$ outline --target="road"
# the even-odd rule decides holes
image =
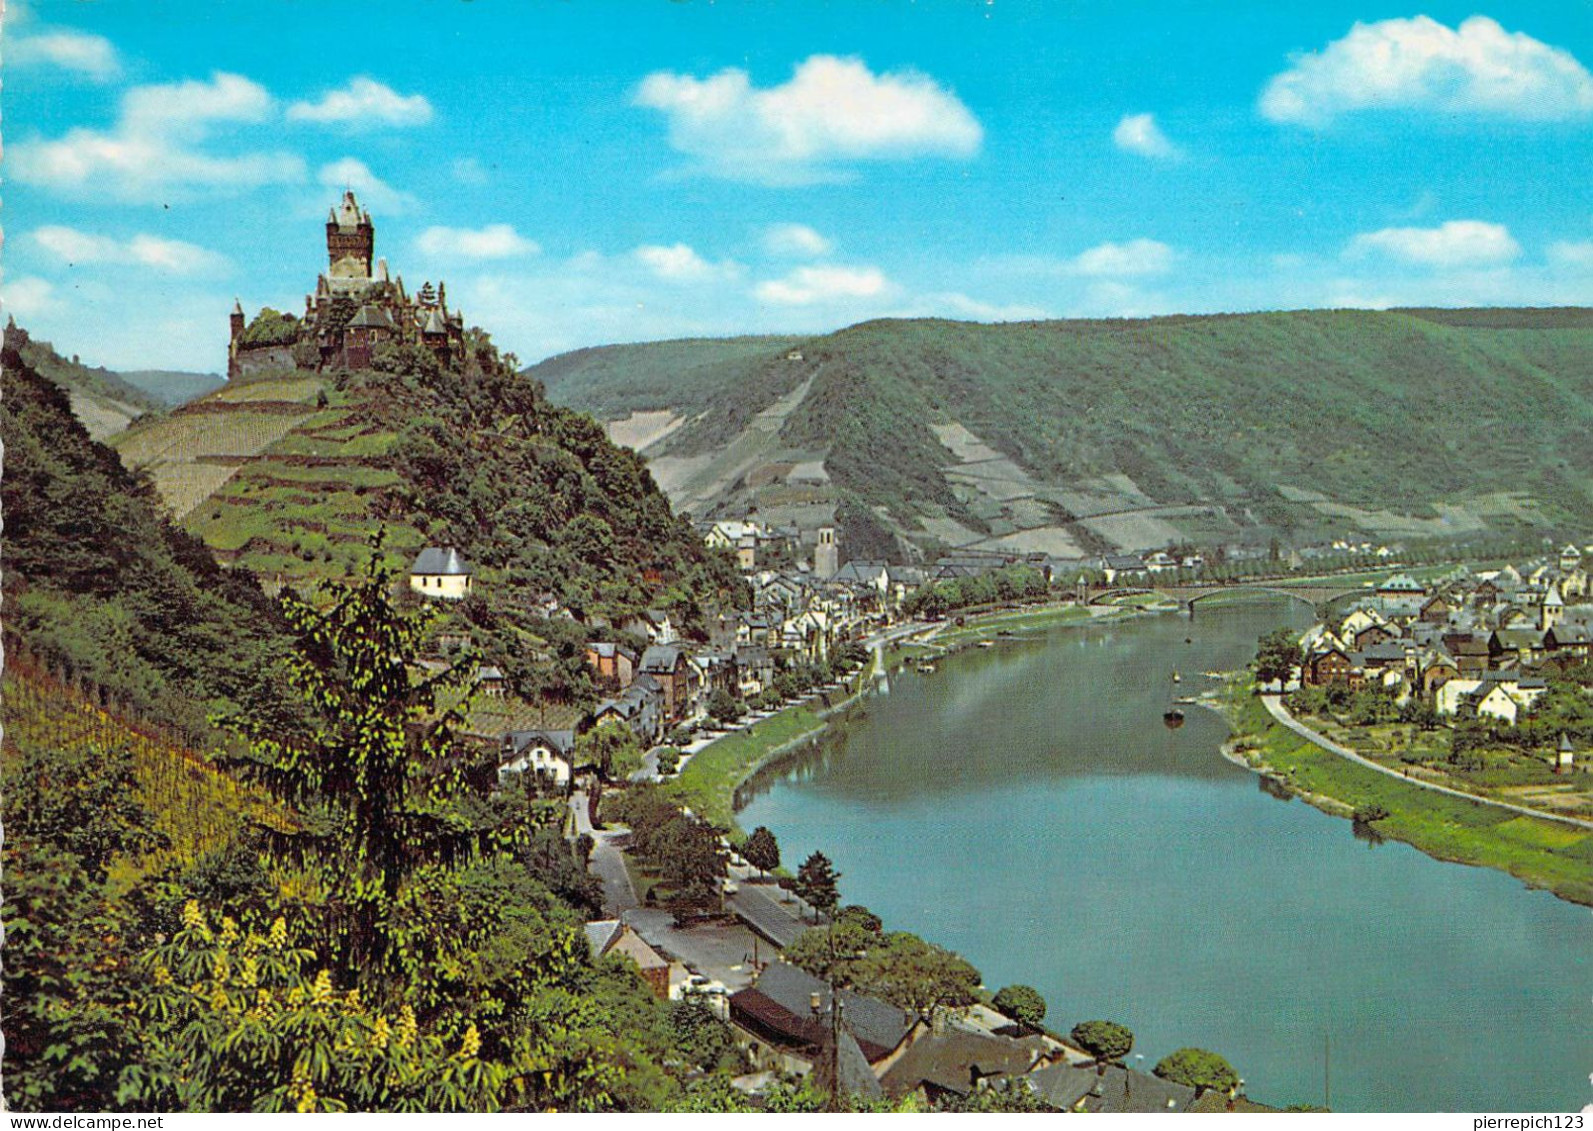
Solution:
[[[1348,748],[1329,739],[1299,722],[1283,704],[1280,695],[1262,695],[1262,701],[1271,716],[1285,727],[1323,749],[1367,768],[1414,786],[1448,795],[1471,802],[1487,805],[1519,814],[1593,830],[1593,822],[1496,800],[1407,776],[1371,760]]]
[[[602,880],[604,891],[604,911],[610,918],[618,918],[625,912],[638,908],[641,904],[632,885],[618,842],[629,835],[629,830],[597,830],[592,826],[588,817],[588,801],[585,791],[578,791],[572,794],[570,801],[577,835],[586,834],[594,840],[589,869]]]

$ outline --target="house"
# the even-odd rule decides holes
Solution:
[[[1119,583],[1127,584],[1132,581],[1144,581],[1148,575],[1146,567],[1139,557],[1133,555],[1118,554],[1104,556],[1100,561],[1098,566],[1108,585]]]
[[[1447,682],[1460,676],[1460,671],[1451,658],[1439,649],[1430,649],[1419,657],[1418,666],[1420,673],[1420,690],[1423,695],[1430,698]]]
[[[1448,596],[1443,593],[1435,593],[1422,604],[1418,613],[1418,620],[1433,624],[1446,624],[1455,607]]]
[[[1527,665],[1535,663],[1542,658],[1544,651],[1544,634],[1542,630],[1530,628],[1501,628],[1494,630],[1489,639],[1489,653],[1492,667],[1500,667],[1508,665]]]
[[[615,954],[634,963],[640,971],[643,980],[657,999],[668,1001],[670,996],[670,962],[649,945],[630,925],[618,920],[604,920],[586,923],[585,935],[594,960]]]
[[[652,677],[663,691],[662,714],[666,725],[677,723],[687,716],[695,707],[700,687],[700,677],[685,649],[680,644],[654,644],[644,651],[638,664],[638,672]]]
[[[653,745],[664,726],[664,692],[662,684],[650,674],[639,673],[628,687],[617,697],[600,702],[593,711],[594,726],[615,720],[627,726],[644,745]]]
[[[1376,593],[1380,598],[1421,598],[1426,596],[1426,588],[1406,574],[1395,574],[1377,586]]]
[[[790,964],[775,962],[765,968],[754,985],[731,995],[729,1005],[730,1021],[757,1066],[798,1074],[808,1072],[817,1057],[825,1032],[833,1028],[830,1014],[832,994],[828,984]],[[909,1013],[887,1003],[844,990],[840,992],[841,1017],[868,1063],[875,1068],[904,1045],[918,1023]]]
[[[1356,631],[1352,637],[1346,636],[1346,640],[1355,650],[1363,651],[1373,646],[1385,644],[1397,638],[1397,633],[1391,626],[1381,623],[1373,623]]]
[[[1519,676],[1514,672],[1488,671],[1479,679],[1451,679],[1438,689],[1434,704],[1438,715],[1459,715],[1465,706],[1474,703],[1478,716],[1491,717],[1513,725],[1517,722],[1521,711],[1531,708],[1548,688],[1540,678]]]
[[[569,788],[573,775],[574,732],[570,730],[515,730],[505,734],[502,741],[498,770],[499,784],[507,782],[512,775],[528,773],[543,781],[563,789]]]
[[[1574,768],[1574,747],[1566,734],[1561,734],[1554,762],[1555,773],[1567,772]]]
[[[1593,632],[1586,623],[1560,623],[1545,632],[1542,641],[1544,651],[1553,655],[1567,657],[1572,665],[1587,660],[1593,653]]]
[[[624,646],[611,641],[587,643],[585,651],[585,660],[598,683],[623,690],[630,685],[635,673],[636,657]]]
[[[484,694],[495,697],[503,697],[507,692],[508,682],[504,672],[498,666],[484,665],[478,667],[475,684],[476,688]]]
[[[1354,665],[1348,653],[1335,642],[1327,645],[1307,658],[1302,671],[1302,682],[1307,686],[1325,686],[1336,682],[1348,683]]]
[[[1055,1064],[1029,1073],[1025,1078],[1032,1091],[1046,1105],[1062,1112],[1118,1113],[1149,1113],[1186,1112],[1192,1110],[1197,1100],[1197,1089],[1114,1064],[1094,1065]]]
[[[899,1056],[891,1060],[879,1080],[887,1094],[893,1098],[915,1093],[932,1103],[943,1099],[967,1097],[987,1081],[1009,1077],[1020,1077],[1051,1061],[1051,1052],[1044,1040],[1037,1037],[1013,1038],[985,1034],[954,1027],[924,1033],[913,1040]]]
[[[739,646],[735,650],[734,657],[740,681],[740,692],[743,697],[754,696],[771,687],[775,677],[775,662],[769,650],[763,647]]]
[[[467,596],[472,592],[473,570],[454,547],[426,547],[416,558],[409,571],[409,583],[411,588],[427,597],[457,600]]]

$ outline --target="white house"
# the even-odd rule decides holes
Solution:
[[[567,787],[573,775],[574,732],[569,730],[523,730],[509,732],[505,735],[499,761],[498,775],[500,784],[507,782],[512,775],[529,773],[561,788]]]
[[[409,571],[409,583],[411,588],[428,597],[458,600],[468,596],[472,590],[473,570],[454,547],[426,547],[416,558]]]

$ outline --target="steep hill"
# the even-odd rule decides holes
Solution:
[[[1593,452],[1584,441],[1593,420],[1593,309],[1515,310],[1306,311],[1223,316],[986,325],[933,320],[877,321],[808,340],[754,339],[613,347],[553,358],[528,370],[555,401],[591,411],[639,443],[661,485],[695,515],[739,514],[753,503],[766,518],[814,525],[837,513],[853,556],[891,546],[909,555],[948,546],[1031,549],[1066,554],[1111,547],[1145,549],[1185,541],[1209,545],[1360,535],[1383,539],[1462,536],[1553,527],[1587,529],[1593,510]]]
[[[384,527],[390,566],[404,569],[422,545],[455,545],[478,568],[475,636],[495,650],[494,659],[535,686],[534,671],[570,622],[547,623],[540,612],[546,593],[584,619],[619,623],[644,608],[664,606],[687,625],[700,624],[707,609],[740,601],[742,591],[729,559],[707,552],[689,525],[677,519],[636,453],[611,443],[591,417],[555,406],[501,361],[485,334],[473,333],[470,357],[447,369],[412,347],[383,356],[380,369],[331,374],[288,370],[241,379],[116,437],[115,446],[127,466],[145,469],[173,511],[221,560],[248,567],[268,584],[304,588],[318,579],[343,576],[363,562],[372,533]]]
[[[33,368],[24,334],[8,330],[2,355],[4,394],[0,399],[0,436],[5,446],[5,474],[0,489],[5,519],[5,628],[8,650],[19,648],[41,664],[115,696],[137,714],[198,733],[211,710],[246,703],[274,705],[280,682],[273,674],[286,646],[286,631],[274,607],[249,577],[221,569],[203,545],[165,519],[158,497],[146,482],[126,470],[113,451],[94,440],[73,413],[67,392]]]

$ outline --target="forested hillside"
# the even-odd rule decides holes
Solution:
[[[127,471],[112,451],[93,440],[70,409],[67,394],[26,360],[33,350],[16,330],[7,334],[3,357],[4,396],[0,398],[0,435],[5,445],[5,474],[0,490],[5,516],[5,628],[8,650],[20,646],[40,661],[78,680],[107,689],[137,713],[198,734],[206,728],[206,715],[247,705],[266,710],[280,704],[280,661],[286,650],[286,624],[249,575],[222,570],[205,547],[162,515],[159,499],[147,482]]]
[[[580,926],[596,909],[582,844],[564,839],[565,801],[481,788],[473,748],[459,739],[462,688],[473,668],[422,679],[414,663],[428,627],[427,611],[400,605],[401,584],[367,548],[363,566],[341,582],[298,598],[267,599],[246,570],[220,568],[206,547],[165,518],[155,489],[85,432],[60,388],[36,372],[13,335],[6,340],[0,430],[6,452],[6,665],[3,695],[5,1101],[9,1110],[657,1110],[737,1108],[728,1074],[741,1066],[724,1026],[698,1003],[660,1003],[622,959],[591,959]],[[587,475],[617,491],[634,468],[574,415],[553,409],[538,425],[558,434],[526,454],[558,467],[565,491],[579,491]],[[617,544],[643,521],[668,544],[676,529],[661,496],[647,517],[613,508]],[[452,499],[452,478],[413,480]],[[402,400],[401,379],[381,394]]]
[[[947,545],[1146,548],[1183,540],[1210,543],[1362,535],[1391,539],[1587,525],[1593,493],[1593,455],[1582,440],[1593,421],[1593,310],[1308,311],[1226,316],[983,325],[932,320],[870,322],[801,343],[798,360],[779,342],[744,339],[745,354],[722,343],[618,347],[549,360],[530,370],[554,399],[617,420],[641,411],[668,412],[682,419],[643,450],[667,487],[699,509],[733,513],[755,502],[765,514],[852,505],[854,539],[873,523],[923,549]]]

